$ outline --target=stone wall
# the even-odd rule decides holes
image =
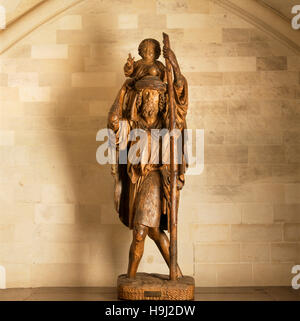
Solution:
[[[129,52],[138,59],[137,46],[142,39],[150,37],[162,40],[161,31],[167,32],[184,74],[188,80],[190,97],[188,128],[205,130],[205,167],[201,176],[186,176],[186,185],[181,195],[179,214],[179,262],[185,274],[194,275],[197,286],[290,285],[292,266],[300,262],[300,65],[300,57],[286,46],[231,12],[207,0],[144,0],[102,1],[86,0],[57,16],[25,37],[0,56],[1,151],[0,176],[1,219],[0,224],[0,264],[6,268],[8,287],[67,286],[114,286],[118,274],[126,272],[131,233],[119,221],[112,202],[113,182],[108,165],[100,166],[96,161],[96,132],[106,126],[106,115],[124,79],[122,68]],[[168,269],[155,246],[149,238],[139,270],[168,273]]]

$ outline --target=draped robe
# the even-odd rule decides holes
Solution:
[[[152,227],[158,227],[169,230],[170,200],[170,185],[169,181],[170,173],[170,165],[162,162],[169,158],[169,134],[165,135],[161,141],[167,141],[164,150],[161,142],[158,146],[155,151],[151,150],[151,146],[153,131],[150,129],[158,129],[169,128],[168,94],[164,92],[166,105],[163,113],[160,113],[156,123],[149,128],[144,120],[139,114],[137,107],[137,100],[140,93],[135,87],[135,81],[130,80],[126,80],[115,100],[114,105],[115,108],[110,112],[110,116],[114,115],[121,121],[121,125],[115,132],[114,139],[110,139],[112,147],[115,143],[117,150],[117,164],[112,165],[112,174],[121,184],[120,205],[118,210],[120,219],[125,225],[131,229],[137,224],[141,224]],[[176,126],[178,132],[182,134],[182,140],[175,140],[177,145],[175,148],[179,153],[180,160],[176,166],[177,175],[177,179],[184,185],[184,175],[186,167],[185,146],[184,147],[183,131],[186,127],[186,117],[188,105],[188,88],[186,79],[182,76],[182,85],[173,84]],[[148,143],[143,145],[145,147],[140,150],[140,162],[136,164],[131,163],[129,158],[126,164],[119,164],[120,157],[121,153],[127,153],[138,142],[133,140],[128,140],[133,129],[143,129],[148,139]],[[157,152],[160,155],[158,164],[152,163],[153,157],[157,156]],[[177,190],[177,209],[179,200],[179,190]],[[112,124],[108,120],[108,127],[112,129]]]

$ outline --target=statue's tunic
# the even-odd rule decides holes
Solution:
[[[119,164],[113,166],[113,175],[118,175],[122,183],[122,190],[120,204],[119,215],[122,222],[131,229],[137,224],[141,224],[150,227],[159,227],[163,229],[168,229],[168,217],[170,210],[170,202],[169,165],[165,163],[168,159],[169,155],[169,137],[167,134],[161,139],[167,143],[153,144],[153,140],[158,141],[159,132],[151,129],[161,129],[169,127],[168,121],[169,117],[168,109],[165,111],[165,115],[157,119],[156,123],[149,128],[143,118],[138,115],[135,104],[137,92],[133,87],[128,86],[128,82],[126,82],[120,92],[123,90],[122,100],[118,94],[115,102],[123,106],[123,102],[127,97],[127,109],[121,113],[128,117],[123,117],[117,113],[116,114],[121,122],[119,128],[115,132],[116,143],[119,153],[123,150],[129,151],[134,145],[138,143],[135,139],[128,140],[133,129],[143,129],[146,134],[142,136],[148,140],[146,144],[140,144],[140,161],[134,164],[130,158],[130,152],[128,155],[127,165]],[[187,84],[184,78],[184,84],[181,88],[174,85],[176,116],[176,127],[181,131],[186,128],[186,124],[185,119],[187,111]],[[178,178],[184,183],[185,160],[183,153],[180,163],[177,167]],[[177,191],[177,203],[179,200],[179,191]],[[153,162],[154,159],[159,159],[158,163]],[[184,152],[184,146],[180,149]],[[178,143],[184,144],[183,140]]]

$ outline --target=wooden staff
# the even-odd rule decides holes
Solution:
[[[170,264],[169,268],[170,272],[170,280],[177,280],[177,225],[176,192],[176,184],[175,159],[175,142],[174,135],[171,135],[170,140],[170,204],[171,204],[169,221],[170,231]],[[170,61],[167,58],[165,59],[166,65],[167,81],[168,85],[169,107],[170,122],[169,125],[171,134],[176,125],[175,120],[174,92],[173,91],[172,68]],[[165,33],[163,33],[163,42],[165,48],[170,49],[169,36]]]

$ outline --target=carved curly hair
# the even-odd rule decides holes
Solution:
[[[161,49],[160,44],[157,40],[150,38],[146,38],[148,39],[144,39],[140,44],[138,48],[138,52],[141,57],[143,57],[142,55],[142,51],[145,45],[149,42],[151,42],[155,47],[155,59],[158,59],[161,53]]]

